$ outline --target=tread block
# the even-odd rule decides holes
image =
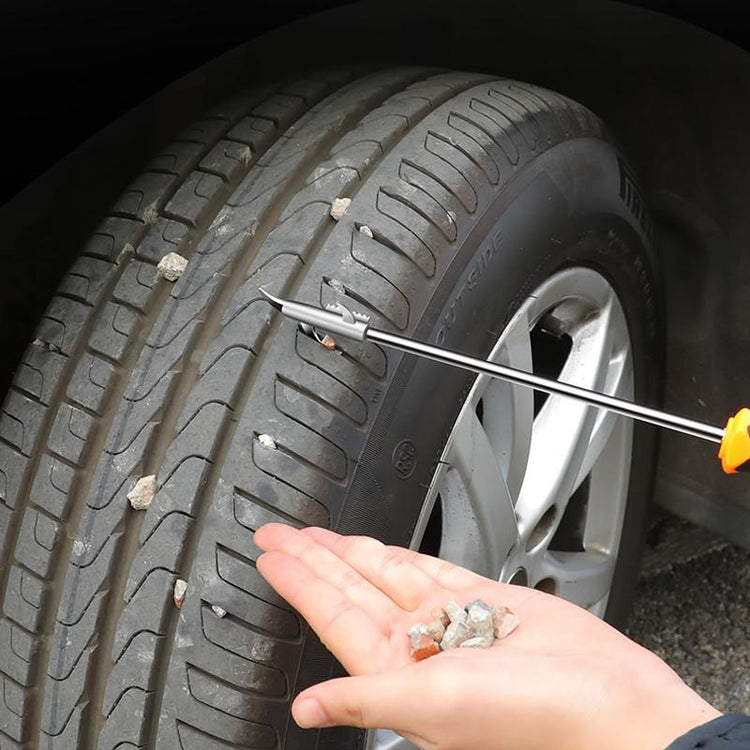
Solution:
[[[269,118],[251,114],[245,117],[235,124],[227,133],[227,137],[248,147],[256,154],[264,151],[273,140],[277,132],[277,128],[274,122]]]
[[[148,689],[148,672],[144,671],[142,665],[153,661],[157,642],[162,636],[158,636],[152,632],[146,631],[141,631],[134,636],[128,645],[125,657],[116,662],[108,679],[102,708],[105,715],[110,715],[118,703],[125,698],[130,691],[146,693]],[[143,700],[133,696],[137,703]]]
[[[334,416],[343,415],[359,426],[367,422],[368,414],[367,404],[357,393],[324,371],[313,368],[307,368],[299,373],[296,381],[278,372],[274,388],[274,402],[280,411],[295,420],[307,424],[325,425]],[[333,352],[326,352],[331,356],[340,356]]]
[[[254,691],[249,691],[215,677],[208,672],[188,663],[187,668],[187,682],[190,695],[198,702],[213,708],[222,713],[245,720],[248,715],[256,715],[256,721],[262,717],[262,712],[264,707],[252,704],[251,698]],[[254,746],[262,748],[273,748],[277,746],[277,735],[274,728],[265,724],[255,723],[255,729],[257,736]]]
[[[160,485],[147,511],[141,527],[140,540],[143,545],[168,513],[180,513],[191,516],[194,512],[193,501],[202,488],[205,473],[211,464],[208,459],[192,455],[176,459],[168,455],[164,465],[171,467],[171,470],[162,468],[158,478]]]
[[[165,172],[175,175],[182,180],[193,168],[205,150],[201,144],[187,141],[176,141],[168,146],[149,162],[144,171],[149,172]]]
[[[69,511],[68,505],[70,497],[69,493],[75,476],[75,469],[47,453],[40,455],[39,464],[33,482],[30,497],[32,502],[45,510],[59,520],[65,520]]]
[[[11,387],[7,394],[4,402],[0,408],[0,437],[21,453],[28,456],[32,452],[34,441],[47,409],[44,405]]]
[[[398,286],[401,291],[408,292],[416,287],[423,278],[434,276],[436,267],[435,259],[425,245],[416,242],[404,243],[402,233],[396,230],[397,237],[400,233],[402,246],[397,245],[393,239],[388,239],[382,231],[384,222],[380,222],[377,230],[371,230],[375,236],[371,238],[359,232],[352,233],[351,242],[351,257],[359,263],[380,275],[389,275],[398,280]],[[403,250],[404,245],[410,250]]]
[[[143,225],[140,221],[123,217],[107,216],[100,222],[94,233],[84,245],[83,254],[98,258],[113,263],[117,262],[123,252],[127,250],[128,246],[132,247],[142,229]]]
[[[194,227],[198,225],[206,214],[213,199],[224,185],[224,181],[216,175],[196,170],[191,173],[178,189],[165,207],[165,214],[177,218]]]
[[[60,733],[52,735],[42,729],[44,735],[41,741],[45,750],[67,750],[80,747],[80,739],[82,715],[84,709],[82,705],[76,705],[70,714]]]
[[[14,511],[0,502],[0,555],[4,555],[7,546],[10,541],[11,544],[13,540],[9,538],[8,534],[11,522],[14,517]]]
[[[141,688],[131,688],[121,695],[109,714],[98,738],[97,745],[98,750],[143,750],[145,746],[140,738],[143,730],[144,719],[154,697],[152,693],[145,693]]]
[[[97,631],[97,620],[101,607],[104,594],[98,593],[96,605],[88,608],[81,619],[73,625],[66,625],[59,622],[55,622],[55,629],[52,635],[49,659],[47,672],[48,676],[59,682],[68,679],[89,645],[93,636]]]
[[[83,352],[68,386],[67,391],[68,397],[90,411],[100,413],[109,387],[116,373],[113,365],[89,352]]]
[[[111,262],[88,256],[81,256],[74,261],[73,265],[63,277],[58,288],[58,292],[73,297],[86,304],[93,306],[113,266]]]
[[[0,689],[2,693],[2,699],[0,703],[0,728],[14,740],[23,740],[23,730],[25,695],[22,687],[6,675],[0,673]]]
[[[200,407],[178,434],[171,446],[159,471],[160,476],[164,471],[168,476],[184,458],[191,455],[209,459],[214,443],[227,415],[231,410],[223,404],[210,402]]]
[[[169,252],[179,252],[190,236],[190,228],[181,222],[164,217],[159,217],[155,223],[148,230],[137,248],[137,256],[156,265]]]
[[[246,750],[247,744],[239,745],[233,742],[227,741],[199,730],[181,721],[177,722],[177,730],[179,745],[179,750]]]
[[[127,218],[136,219],[147,224],[154,224],[164,204],[166,197],[177,181],[174,175],[150,172],[144,172],[133,181],[116,202],[112,212]]]
[[[221,545],[217,543],[215,551],[215,569],[214,574],[219,576],[223,581],[253,597],[284,610],[289,610],[289,605],[270,586],[255,568],[254,561],[235,551]]]
[[[30,394],[44,404],[48,405],[68,358],[62,354],[41,346],[31,345],[26,350],[15,374],[14,383],[20,389]]]
[[[190,664],[210,677],[215,674],[219,676],[219,682],[255,697],[276,702],[283,701],[288,695],[288,682],[286,674],[278,665],[269,666],[258,661],[253,661],[215,644],[210,640],[206,639],[204,630],[201,639],[201,648],[194,651],[189,657]],[[244,718],[256,721],[266,719],[262,702],[256,699],[248,702]],[[273,639],[253,641],[256,655],[263,659],[263,654],[271,654],[274,650]],[[226,631],[231,625],[231,618],[228,614],[220,621],[208,606],[203,606],[201,610],[207,620],[212,619],[223,623],[222,631]],[[296,671],[296,645],[279,644],[278,655],[292,655],[292,668]],[[245,635],[252,640],[255,634],[246,631]],[[225,645],[231,645],[231,640],[225,640]]]
[[[455,225],[447,213],[443,212],[441,206],[432,200],[429,206],[416,188],[411,188],[409,199],[394,190],[386,191],[382,189],[378,193],[376,205],[379,213],[390,218],[395,222],[403,227],[408,227],[410,232],[426,247],[433,258],[437,256],[435,249],[441,246],[445,238],[450,240],[455,239],[456,233]],[[415,209],[415,205],[424,209],[424,213]]]
[[[182,549],[193,519],[181,513],[174,512],[165,516],[152,534],[138,552],[131,566],[126,587],[124,592],[126,600],[130,600],[138,589],[142,586],[154,569],[161,569],[169,571],[177,571]],[[165,589],[162,599],[170,598],[172,589]]]
[[[392,283],[368,268],[364,268],[350,256],[343,259],[339,265],[331,274],[323,277],[320,294],[322,306],[339,303],[349,308],[378,319],[385,324],[389,324],[401,331],[405,330],[409,324],[410,314],[410,304],[404,294]]]
[[[29,571],[14,564],[10,567],[3,605],[3,613],[9,617],[28,631],[38,634],[41,615],[41,607],[45,584],[41,579]]]
[[[305,361],[319,368],[327,371],[347,383],[357,382],[360,368],[364,369],[375,379],[379,380],[385,377],[387,370],[387,358],[383,350],[370,342],[355,342],[342,340],[337,342],[338,347],[344,356],[333,358],[329,357],[327,352],[312,338],[297,330],[295,345],[297,354]]]
[[[94,425],[94,418],[83,410],[71,404],[64,403],[59,406],[48,440],[48,445],[51,450],[71,462],[80,465],[83,453],[86,447],[87,440]]]
[[[121,533],[116,533],[109,537],[94,561],[84,568],[79,567],[72,563],[68,567],[60,603],[57,615],[57,621],[63,625],[74,625],[80,622],[89,610],[98,610],[101,606],[101,598],[96,595],[106,588],[105,583],[110,570]],[[96,621],[86,618],[90,624],[94,625]]]
[[[240,658],[235,665],[236,675],[222,670],[222,676],[248,689],[254,689],[266,695],[281,698],[287,693],[288,688],[286,676],[280,665],[286,668],[295,668],[298,656],[296,644],[289,644],[252,629],[245,621],[229,613],[220,619],[209,606],[204,603],[201,607],[201,619],[203,633],[207,640],[226,652]]]
[[[126,302],[143,313],[151,297],[152,292],[158,280],[158,273],[152,264],[138,259],[133,259],[128,263],[116,285],[113,294],[115,298]]]
[[[31,661],[36,651],[37,645],[32,637],[14,623],[6,618],[0,618],[0,657],[3,672],[20,685],[29,686],[32,678],[31,671]]]
[[[136,469],[142,462],[146,447],[155,428],[154,423],[147,423],[140,431],[127,447],[115,453],[105,452],[95,470],[87,502],[88,506],[94,510],[109,506],[118,494],[124,509],[126,502],[126,496],[134,479],[141,475]]]
[[[55,545],[60,533],[60,524],[55,520],[33,508],[27,507],[24,511],[18,540],[16,544],[16,554],[18,561],[43,578],[49,578],[54,557]]]
[[[177,423],[176,428],[178,432],[183,430],[199,410],[212,401],[231,408],[232,399],[237,380],[249,361],[255,358],[245,347],[237,346],[222,353],[201,378],[192,392]]]
[[[333,442],[314,431],[310,428],[290,420],[278,420],[274,427],[275,434],[270,436],[275,440],[277,448],[268,448],[259,443],[257,437],[253,446],[254,457],[260,451],[282,452],[286,455],[303,464],[316,469],[334,480],[342,480],[346,478],[348,471],[348,461],[345,451]]]
[[[165,606],[174,607],[172,596],[176,573],[155,567],[139,585],[132,577],[128,579],[126,594],[127,603],[118,623],[112,649],[112,658],[114,662],[124,659],[129,644],[136,634],[146,630],[163,636],[163,630],[161,622]]]
[[[58,736],[60,743],[57,747],[66,747],[62,743],[62,738],[70,739],[72,734],[77,735],[81,716],[78,704],[86,689],[86,676],[92,653],[92,650],[86,650],[67,679],[59,681],[47,676],[41,726],[44,733],[53,736]],[[78,747],[78,744],[66,746],[69,748]]]
[[[230,123],[224,114],[215,116],[205,116],[187,126],[180,134],[177,139],[179,141],[192,142],[200,145],[204,147],[218,140],[224,134]]]
[[[132,337],[138,322],[138,313],[135,311],[115,302],[109,302],[99,312],[92,332],[89,341],[90,346],[113,360],[121,360],[129,343],[133,341]]]
[[[200,161],[199,166],[201,170],[217,174],[226,182],[235,181],[243,172],[247,170],[253,159],[252,149],[247,145],[229,140],[222,140],[211,148]]]

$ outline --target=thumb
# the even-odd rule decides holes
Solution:
[[[421,671],[417,668],[411,667],[395,672],[334,679],[316,685],[302,692],[293,703],[292,714],[295,721],[302,728],[316,728],[340,725],[364,728],[384,728],[407,731],[417,726],[422,730],[431,717],[421,707],[428,702],[419,698],[425,687],[424,678],[413,673]]]

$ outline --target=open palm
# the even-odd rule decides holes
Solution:
[[[345,725],[393,728],[421,747],[445,750],[484,748],[564,749],[601,746],[591,740],[624,718],[628,729],[606,746],[614,748],[661,748],[688,728],[719,714],[691,691],[663,662],[584,610],[545,593],[493,581],[447,562],[397,547],[388,547],[369,537],[345,537],[321,528],[298,529],[271,523],[255,532],[255,542],[265,553],[257,560],[260,573],[307,621],[352,677],[329,681],[306,690],[295,700],[294,717],[303,726]],[[432,609],[454,599],[461,607],[474,599],[511,607],[522,623],[509,638],[497,642],[489,649],[451,649],[419,663],[410,660],[408,630],[414,624],[429,620]],[[670,712],[666,720],[653,710],[657,702],[666,702]],[[631,712],[644,711],[644,719],[634,723]]]

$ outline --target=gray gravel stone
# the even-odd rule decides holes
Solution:
[[[441,648],[444,650],[457,647],[465,641],[474,636],[474,634],[466,622],[456,618],[447,628],[444,635],[440,643]]]

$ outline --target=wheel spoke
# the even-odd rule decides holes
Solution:
[[[528,465],[516,506],[520,535],[526,544],[543,518],[549,519],[554,507],[554,518],[559,521],[580,475],[592,441],[598,414],[596,409],[564,396],[552,395],[547,400],[534,422]],[[560,375],[560,380],[594,390],[600,390],[605,384],[609,370],[612,347],[611,329],[609,323],[611,305],[606,305],[596,319],[582,326],[576,334],[573,347]],[[597,445],[593,445],[591,454],[592,464],[596,457]],[[601,422],[603,428],[612,429],[606,419]],[[551,524],[547,530],[551,533],[556,524]]]
[[[546,552],[541,555],[531,571],[533,585],[550,578],[554,583],[554,590],[557,595],[567,600],[589,609],[604,598],[610,590],[614,571],[614,556],[592,552]]]
[[[607,444],[614,428],[624,417],[602,409],[598,413],[592,430],[591,437],[581,464],[578,475],[572,489],[574,493],[586,477],[601,455]],[[632,396],[632,370],[629,366],[629,356],[628,352],[623,352],[612,358],[603,391],[608,394],[627,399]]]
[[[383,729],[373,730],[366,746],[367,750],[417,750],[417,747],[401,736],[391,730]]]
[[[447,454],[450,469],[446,472],[443,493],[445,519],[444,524],[456,531],[462,524],[466,527],[464,533],[451,533],[441,549],[441,556],[485,575],[496,577],[517,536],[515,517],[507,485],[491,443],[471,403],[467,404],[458,418]]]
[[[532,389],[492,378],[483,393],[484,415],[482,422],[503,471],[511,498],[517,499],[527,466],[533,421],[534,397]],[[501,348],[493,361],[528,372],[532,371],[532,354],[528,317],[523,309],[514,319],[503,335]]]

